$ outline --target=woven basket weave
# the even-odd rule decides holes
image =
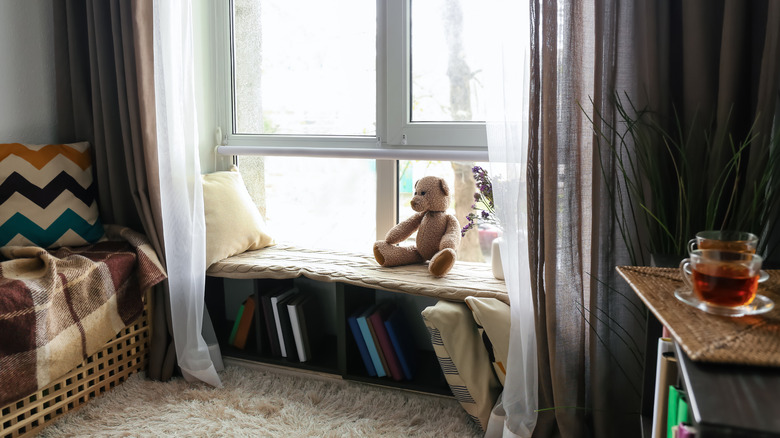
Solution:
[[[90,400],[122,383],[131,375],[145,368],[148,360],[148,351],[150,336],[149,304],[147,304],[142,315],[133,323],[127,326],[101,349],[65,375],[36,392],[0,408],[0,438],[32,436],[63,415],[84,405]],[[150,292],[145,293],[145,302],[150,303]]]
[[[675,268],[658,268],[626,266],[616,268],[660,322],[671,332],[674,338],[693,361],[779,367],[780,363],[780,271],[768,271],[770,278],[759,286],[758,293],[766,296],[776,303],[775,308],[765,314],[733,318],[709,314],[681,302],[673,295],[675,290],[684,287],[679,270]]]

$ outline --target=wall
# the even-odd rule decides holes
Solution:
[[[48,143],[56,142],[56,114],[53,27],[53,17],[51,0],[0,0],[0,142]]]
[[[216,103],[215,65],[213,61],[212,49],[211,45],[214,37],[214,25],[213,21],[214,13],[214,3],[209,0],[193,0],[192,5],[193,22],[195,93],[197,108],[200,162],[202,173],[207,173],[228,168],[230,164],[230,158],[218,156],[215,163],[214,147],[218,144],[215,132],[217,124]]]

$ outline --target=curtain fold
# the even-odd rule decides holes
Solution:
[[[529,19],[529,1],[508,1],[498,0],[490,4],[496,19],[491,68],[486,73],[489,79],[485,82],[488,95],[487,134],[491,176],[497,215],[501,224],[503,235],[500,251],[510,304],[511,321],[507,376],[501,397],[489,420],[485,437],[530,437],[537,422],[537,362],[534,314],[529,276],[526,186],[528,155],[528,129],[530,40]]]
[[[750,159],[743,163],[747,172],[760,171],[762,164],[753,151],[764,151],[769,145],[769,128],[777,118],[780,15],[777,2],[699,1],[677,2],[598,0],[580,2],[569,0],[532,0],[530,6],[531,43],[528,172],[529,257],[539,365],[539,415],[533,436],[639,436],[646,310],[615,272],[614,266],[632,263],[623,239],[641,240],[648,231],[631,226],[632,234],[621,236],[613,211],[626,193],[609,194],[621,178],[621,172],[612,156],[599,156],[592,129],[622,124],[613,99],[616,93],[649,110],[664,116],[669,124],[677,110],[685,128],[695,131],[691,145],[702,153],[727,157],[729,149],[704,149],[702,126],[716,126],[718,135],[746,133],[759,113],[760,136],[751,147]],[[623,159],[634,156],[633,144],[628,143]],[[659,161],[666,151],[658,147]],[[776,230],[769,240],[777,242]]]
[[[531,4],[531,48],[528,171],[529,256],[539,362],[539,415],[534,437],[624,436],[639,432],[638,418],[640,395],[632,389],[640,387],[643,363],[636,360],[636,345],[644,345],[644,315],[635,309],[638,301],[616,277],[613,266],[629,263],[620,235],[616,230],[603,182],[617,177],[617,170],[608,163],[603,174],[598,154],[593,149],[593,128],[589,120],[596,108],[607,123],[615,122],[616,112],[611,99],[617,88],[633,97],[635,89],[633,33],[634,25],[632,4],[610,0],[580,1],[533,0]]]
[[[165,105],[156,98],[156,69],[153,4],[151,0],[109,1],[69,0],[53,2],[58,127],[59,142],[87,140],[93,145],[100,214],[104,222],[126,225],[147,235],[170,275],[180,269],[178,265],[170,266],[170,255],[165,252],[165,231],[171,231],[164,227],[159,168],[162,157],[158,154],[158,105]],[[170,286],[166,283],[155,289],[154,326],[148,374],[153,379],[167,379],[173,374],[176,356],[172,339],[173,327],[168,303]],[[193,315],[185,325],[192,331],[201,320],[202,311]],[[197,158],[197,143],[188,143],[191,147],[180,153]],[[202,285],[199,292],[185,292],[190,299],[202,301]],[[167,34],[166,38],[187,38],[186,34]],[[187,183],[200,184],[199,178],[188,178]],[[197,210],[190,209],[186,213],[197,216]],[[165,147],[169,144],[168,140],[159,143]],[[198,362],[196,369],[207,367]],[[219,383],[210,376],[210,384]],[[204,250],[191,256],[204,255]],[[197,276],[203,277],[204,267]]]
[[[161,0],[153,2],[154,36],[154,69],[159,177],[164,235],[164,252],[167,260],[171,323],[178,362],[185,379],[189,381],[199,380],[221,388],[221,383],[211,360],[207,346],[201,334],[204,306],[206,233],[198,147],[197,117],[195,112],[194,61],[191,3],[185,0]]]

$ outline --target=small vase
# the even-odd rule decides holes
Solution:
[[[500,248],[500,244],[504,239],[501,237],[497,237],[492,241],[491,252],[491,256],[492,272],[495,278],[500,280],[504,280],[504,275],[501,257]]]

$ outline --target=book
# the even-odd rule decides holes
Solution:
[[[234,338],[232,345],[240,349],[244,349],[246,345],[247,339],[255,317],[255,305],[254,296],[250,296],[244,301],[242,314],[239,325]]]
[[[367,374],[372,377],[376,376],[377,374],[370,356],[364,339],[357,321],[359,315],[367,309],[362,308],[348,317],[347,321],[356,343],[361,357],[363,361]]]
[[[656,438],[664,438],[666,430],[667,411],[668,403],[668,387],[676,383],[678,375],[678,369],[676,365],[676,358],[673,351],[674,347],[670,339],[664,338],[658,338],[658,349],[656,365],[655,390],[654,395],[653,411],[652,430],[651,437]]]
[[[371,334],[367,320],[367,317],[376,310],[376,305],[371,306],[357,317],[357,321],[368,351],[374,365],[377,377],[383,377],[387,375],[380,359],[377,347]]]
[[[680,390],[674,386],[670,384],[669,389],[668,405],[667,412],[668,412],[667,419],[667,432],[666,436],[669,438],[673,438],[672,428],[678,424],[677,418],[678,408],[680,397]]]
[[[696,429],[688,425],[683,424],[679,424],[681,425],[678,425],[677,433],[677,437],[680,438],[694,438],[696,435]]]
[[[390,376],[396,381],[400,381],[404,379],[404,375],[399,361],[385,327],[384,322],[392,311],[394,310],[395,306],[391,304],[383,304],[368,318],[375,334],[390,372]]]
[[[310,301],[311,297],[306,294],[300,294],[288,302],[287,306],[294,340],[299,362],[306,362],[311,356],[306,327],[306,318],[304,314],[304,304]]]
[[[236,315],[234,323],[230,334],[228,340],[228,345],[233,345],[235,340],[243,313],[244,309],[244,304],[242,303]]]
[[[281,351],[274,313],[273,306],[271,302],[271,297],[283,293],[283,289],[276,289],[269,292],[263,293],[260,297],[266,330],[269,348],[272,355],[277,357],[281,355]]]
[[[401,366],[404,376],[408,380],[413,380],[416,369],[417,350],[414,345],[414,342],[410,332],[408,322],[404,316],[402,309],[396,308],[384,322],[385,327]]]
[[[255,283],[255,290],[253,296],[255,304],[254,308],[255,314],[255,319],[253,324],[254,330],[253,335],[256,347],[256,352],[259,354],[263,353],[266,348],[265,346],[266,342],[264,340],[265,338],[263,333],[265,325],[264,322],[263,311],[261,301],[261,293],[256,281]]]
[[[384,370],[386,375],[393,378],[392,372],[389,367],[383,351],[379,342],[371,321],[370,316],[374,314],[377,310],[378,306],[368,315],[366,315],[366,320],[369,331],[375,347],[377,351],[381,364]]]
[[[283,334],[278,305],[279,301],[284,299],[298,292],[298,288],[292,288],[276,295],[272,295],[270,298],[277,334],[280,350],[280,355],[283,357],[287,357],[288,352],[287,351]]]
[[[279,318],[279,329],[282,336],[280,342],[280,347],[283,351],[283,356],[289,360],[294,361],[298,360],[298,356],[291,324],[289,311],[287,305],[291,301],[296,298],[297,293],[293,293],[285,296],[279,299],[276,305]]]
[[[689,422],[689,412],[686,394],[682,393],[680,396],[677,407],[677,421],[676,419],[678,425]]]

